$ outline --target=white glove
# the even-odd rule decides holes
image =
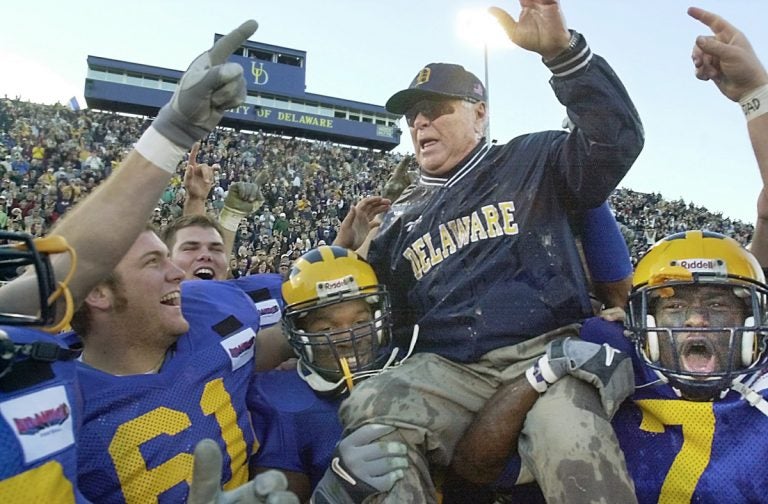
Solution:
[[[225,492],[221,490],[222,456],[219,448],[215,441],[205,438],[196,445],[194,453],[193,476],[187,504],[300,504],[297,496],[291,492],[285,491],[287,487],[287,481],[284,474],[278,471],[268,471],[260,474],[252,480],[233,490]]]
[[[402,193],[412,182],[411,178],[408,172],[409,164],[413,156],[407,155],[401,161],[392,173],[386,183],[382,192],[382,196],[393,202],[397,200]]]

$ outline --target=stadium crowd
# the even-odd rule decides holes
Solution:
[[[210,213],[221,211],[228,186],[237,181],[253,182],[262,169],[270,174],[262,190],[265,200],[261,208],[242,223],[236,239],[231,269],[235,277],[254,272],[278,272],[281,263],[295,260],[304,252],[319,245],[332,243],[349,207],[365,195],[380,194],[389,175],[403,155],[349,147],[328,142],[314,142],[256,132],[251,134],[218,127],[201,146],[198,160],[214,167],[214,185],[207,203]],[[145,118],[107,113],[89,109],[74,111],[63,105],[40,105],[6,97],[0,103],[0,230],[25,231],[35,236],[43,236],[63,213],[98,186],[119,164],[151,120]],[[609,200],[629,247],[633,263],[657,240],[672,233],[689,229],[710,229],[733,237],[743,244],[749,243],[753,229],[751,225],[681,200],[667,201],[659,193],[643,193],[619,187]],[[182,164],[163,194],[153,215],[153,221],[161,229],[182,213],[185,195]]]
[[[607,62],[591,51],[583,35],[567,28],[556,0],[523,1],[519,22],[497,6],[490,9],[515,44],[539,55],[553,74],[552,88],[576,126],[569,131],[543,131],[498,147],[487,142],[488,96],[479,79],[456,64],[430,63],[386,102],[388,112],[405,115],[422,179],[401,192],[394,190],[411,157],[215,126],[246,95],[242,67],[226,60],[259,26],[249,19],[193,60],[170,100],[153,119],[0,100],[0,204],[5,204],[0,228],[51,236],[30,242],[18,233],[5,233],[0,268],[26,269],[0,290],[0,437],[11,441],[0,457],[0,494],[9,502],[157,502],[282,504],[371,502],[445,504],[522,501],[583,502],[763,502],[765,484],[758,476],[768,413],[767,239],[768,219],[768,75],[739,31],[715,14],[693,7],[687,11],[718,37],[697,37],[692,56],[697,79],[714,81],[724,96],[742,105],[763,182],[754,228],[692,205],[616,187],[643,149],[644,133],[637,111]],[[590,272],[599,307],[591,303],[581,264]],[[233,279],[224,281],[228,251]],[[581,256],[573,227],[580,220]],[[739,244],[754,239],[753,254]]]

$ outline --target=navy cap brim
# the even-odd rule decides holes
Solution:
[[[385,107],[388,112],[396,114],[404,114],[415,104],[422,100],[428,99],[451,98],[462,98],[461,96],[457,96],[425,90],[409,88],[396,93],[386,102]]]

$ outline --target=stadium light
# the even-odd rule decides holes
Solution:
[[[489,111],[490,103],[489,71],[488,58],[489,47],[498,48],[509,41],[506,33],[493,16],[484,9],[461,9],[457,17],[457,31],[460,38],[475,46],[483,48],[484,76],[484,84],[486,89],[487,99],[486,105]],[[486,133],[487,141],[491,143],[490,122],[489,118]]]

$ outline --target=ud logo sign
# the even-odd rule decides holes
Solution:
[[[257,85],[266,85],[269,79],[268,73],[263,67],[263,62],[257,64],[256,62],[252,62],[251,72],[254,77],[254,83]]]

